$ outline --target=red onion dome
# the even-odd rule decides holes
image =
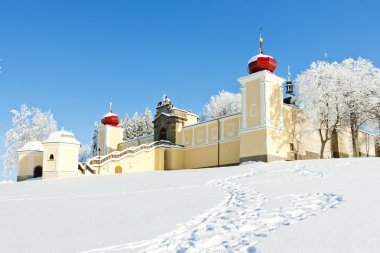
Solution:
[[[260,52],[258,55],[254,56],[249,60],[248,65],[248,73],[250,74],[258,72],[263,70],[267,70],[273,73],[276,68],[277,63],[275,59],[272,57],[263,53],[262,46],[263,40],[264,39],[260,38]]]
[[[105,125],[118,126],[118,125],[120,122],[118,115],[113,113],[112,110],[112,103],[110,103],[110,109],[109,113],[105,114],[102,119],[101,122]]]

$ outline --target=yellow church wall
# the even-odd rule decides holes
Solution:
[[[165,170],[169,170],[184,169],[185,167],[185,150],[176,148],[167,148],[166,150],[165,148],[164,155],[165,162],[164,164]]]
[[[192,146],[193,138],[193,128],[184,128],[184,137],[183,144],[185,147]]]
[[[106,163],[107,164],[101,165],[100,171],[97,165],[93,167],[98,170],[98,174],[115,174],[115,168],[119,165],[122,169],[122,173],[131,172],[153,171],[158,170],[164,170],[165,167],[164,162],[164,157],[165,147],[159,147],[147,151],[143,151],[137,154],[129,156],[126,156],[119,160],[111,160]]]
[[[110,139],[108,140],[107,141],[109,146],[108,153],[115,151],[116,151],[119,143],[122,142],[122,138],[123,134],[122,135],[123,130],[121,128],[117,127],[109,126],[105,126],[108,128],[109,134],[107,137]]]
[[[240,139],[236,139],[238,140],[228,141],[220,143],[220,165],[238,164],[240,160]]]
[[[176,123],[176,143],[174,144],[181,145],[182,145],[183,141],[182,138],[183,124],[181,123]]]
[[[218,159],[217,154],[218,156],[217,144],[210,144],[212,145],[207,145],[200,147],[188,149],[185,149],[185,165],[184,167],[188,169],[190,168],[194,168],[209,167],[217,166]]]
[[[208,129],[208,133],[207,140],[208,143],[217,142],[218,138],[218,122],[215,120],[214,120],[207,125]]]
[[[267,128],[267,146],[268,162],[272,161],[281,160],[289,160],[291,159],[290,154],[290,149],[289,134],[285,131],[271,128]]]
[[[371,135],[367,133],[360,131],[359,130],[358,137],[359,155],[362,157],[372,157],[376,156],[375,143],[375,139],[374,135]]]
[[[272,81],[269,86],[270,88],[269,93],[270,91],[270,101],[269,103],[270,107],[269,112],[270,110],[270,122],[272,127],[279,128],[281,127],[281,108],[282,102],[283,104],[282,98],[280,86],[277,82],[273,81]]]
[[[241,132],[240,133],[240,160],[241,162],[249,160],[261,160],[266,159],[267,153],[267,130],[264,128],[258,128],[260,129],[255,129],[247,131]]]
[[[206,133],[207,125],[205,124],[201,124],[203,125],[199,125],[195,127],[194,128],[194,144],[197,145],[202,145],[206,143]]]
[[[234,116],[233,116],[225,118],[222,120],[223,124],[223,132],[222,139],[226,140],[228,139],[237,138],[239,134],[239,116],[241,115],[236,115]]]
[[[248,81],[246,84],[246,100],[245,104],[246,108],[246,123],[248,128],[251,127],[255,127],[260,125],[261,123],[261,116],[262,118],[261,112],[260,85],[260,81],[261,80],[257,79],[256,80]]]

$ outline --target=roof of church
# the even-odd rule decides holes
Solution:
[[[17,150],[17,152],[28,151],[34,151],[43,152],[44,150],[44,148],[42,144],[40,143],[42,142],[36,141],[32,141],[28,142],[21,148]]]
[[[76,144],[80,145],[80,142],[76,140],[76,139],[73,133],[64,130],[60,130],[60,131],[53,132],[48,138],[47,140],[43,141],[43,143],[63,143]]]

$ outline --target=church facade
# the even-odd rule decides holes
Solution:
[[[206,121],[200,122],[198,115],[175,107],[171,101],[166,97],[157,104],[154,122],[154,133],[133,140],[123,141],[123,128],[118,127],[119,117],[111,111],[102,118],[103,126],[99,129],[98,150],[99,155],[91,159],[86,163],[77,165],[77,174],[110,174],[143,171],[172,170],[235,165],[248,161],[262,161],[267,162],[283,160],[306,159],[318,158],[320,143],[318,133],[313,133],[301,143],[299,136],[298,121],[302,117],[302,113],[295,103],[296,98],[293,94],[293,88],[289,73],[285,86],[286,94],[284,98],[283,86],[285,79],[274,74],[277,62],[273,57],[264,54],[262,48],[262,41],[260,37],[260,53],[249,60],[248,67],[248,75],[238,78],[242,98],[241,113],[226,116]],[[349,157],[352,153],[352,146],[350,133],[343,130],[333,136],[334,143],[327,145],[324,154],[325,158],[342,157]],[[362,156],[376,156],[376,148],[374,136],[361,132],[359,137],[366,141],[360,142],[360,151]],[[19,177],[23,177],[21,172],[23,164],[19,163]],[[43,166],[43,178],[45,174],[45,161]],[[19,156],[27,156],[20,151]]]

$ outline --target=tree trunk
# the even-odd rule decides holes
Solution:
[[[356,117],[355,113],[350,113],[350,125],[352,141],[353,155],[353,157],[358,157],[358,152],[357,141],[358,133],[356,121]]]
[[[324,151],[326,143],[326,141],[322,141],[321,144],[320,155],[320,159],[324,159]]]
[[[318,131],[319,133],[321,144],[320,152],[319,157],[321,159],[325,158],[324,157],[324,151],[326,144],[326,143],[328,140],[326,137],[324,140],[323,136],[322,131],[320,128]]]

